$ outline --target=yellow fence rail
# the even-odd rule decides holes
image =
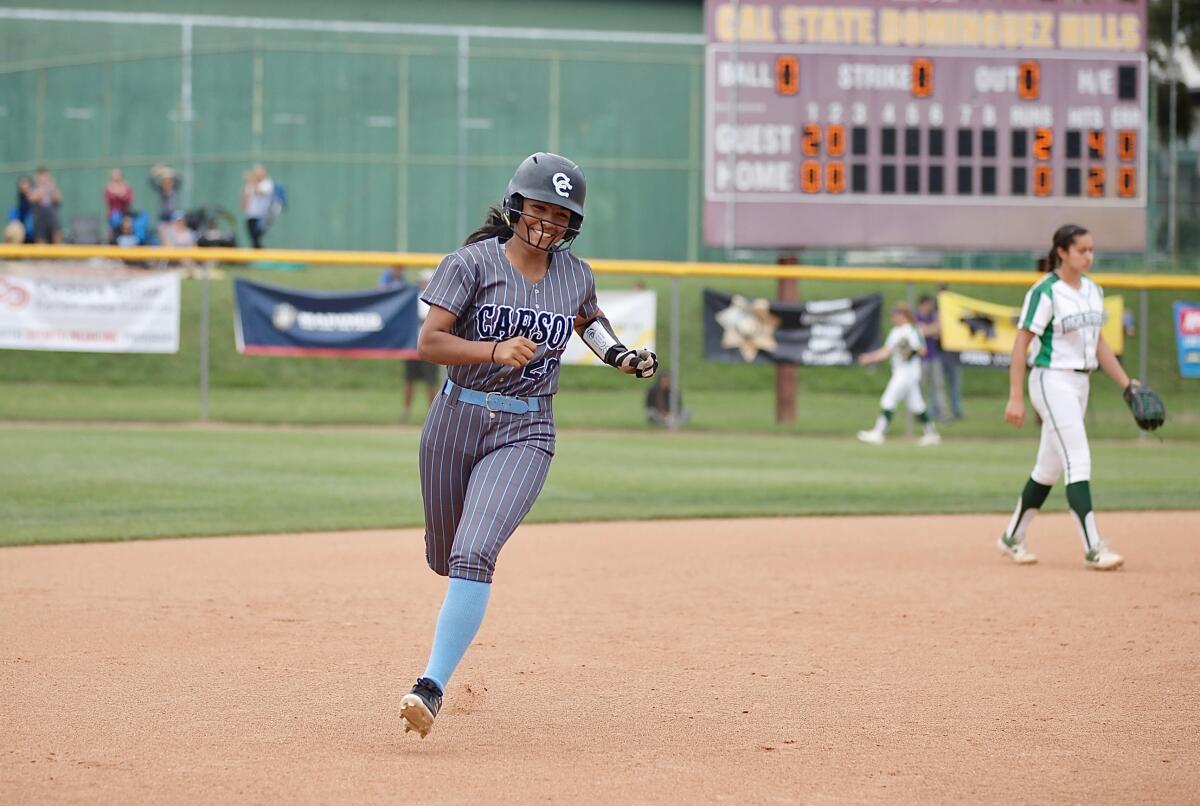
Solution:
[[[588,262],[597,273],[683,277],[730,277],[900,283],[954,284],[1027,287],[1037,276],[1033,271],[993,271],[954,269],[820,266],[595,259]],[[257,262],[316,265],[432,267],[441,261],[443,254],[281,249],[130,247],[74,245],[0,245],[0,259],[74,259],[103,258],[151,263],[161,261],[183,261],[250,264]],[[1151,274],[1098,272],[1098,278],[1106,289],[1162,290],[1169,289],[1200,291],[1200,275]]]

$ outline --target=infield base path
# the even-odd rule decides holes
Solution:
[[[0,549],[0,803],[309,804],[396,803],[1000,802],[1185,803],[1200,789],[1200,513],[1101,513],[1101,528],[1128,566],[1110,575],[1084,570],[1075,531],[1064,514],[1043,514],[1032,530],[1039,566],[1010,565],[993,547],[1004,516],[817,518],[522,526],[501,556],[491,608],[428,740],[402,734],[396,704],[422,670],[446,582],[424,568],[421,532],[409,530]]]

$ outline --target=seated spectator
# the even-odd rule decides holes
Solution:
[[[134,247],[142,245],[142,241],[134,231],[134,221],[132,216],[126,214],[121,217],[116,229],[113,234],[112,239],[112,244],[123,247]]]
[[[670,406],[671,388],[671,377],[669,372],[660,370],[656,375],[652,384],[646,394],[645,403],[647,422],[653,425],[658,425],[673,429],[686,424],[690,419],[690,411],[683,408],[682,394],[678,394],[678,403],[679,414],[677,418],[672,415]]]
[[[107,220],[110,228],[115,232],[120,228],[123,217],[129,214],[134,200],[134,193],[132,187],[124,180],[122,172],[119,168],[113,168],[110,174],[110,181],[105,185],[104,196],[107,207]]]
[[[179,248],[190,248],[196,246],[196,235],[188,226],[185,214],[181,211],[176,211],[168,223],[159,227],[162,235],[161,245],[166,247]]]
[[[25,242],[25,228],[23,223],[15,219],[7,221],[4,231],[4,244],[21,244]]]

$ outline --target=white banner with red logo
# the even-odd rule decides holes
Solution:
[[[179,351],[180,277],[177,273],[148,273],[131,276],[108,276],[80,267],[76,273],[33,275],[0,272],[0,349],[119,353],[175,353]]]

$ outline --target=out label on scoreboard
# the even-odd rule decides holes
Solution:
[[[886,0],[722,2],[707,0],[705,234],[708,244],[763,247],[904,245],[952,248],[1042,248],[1057,224],[1073,222],[1089,227],[1105,250],[1140,250],[1144,243],[1147,99],[1146,0],[960,0]]]

